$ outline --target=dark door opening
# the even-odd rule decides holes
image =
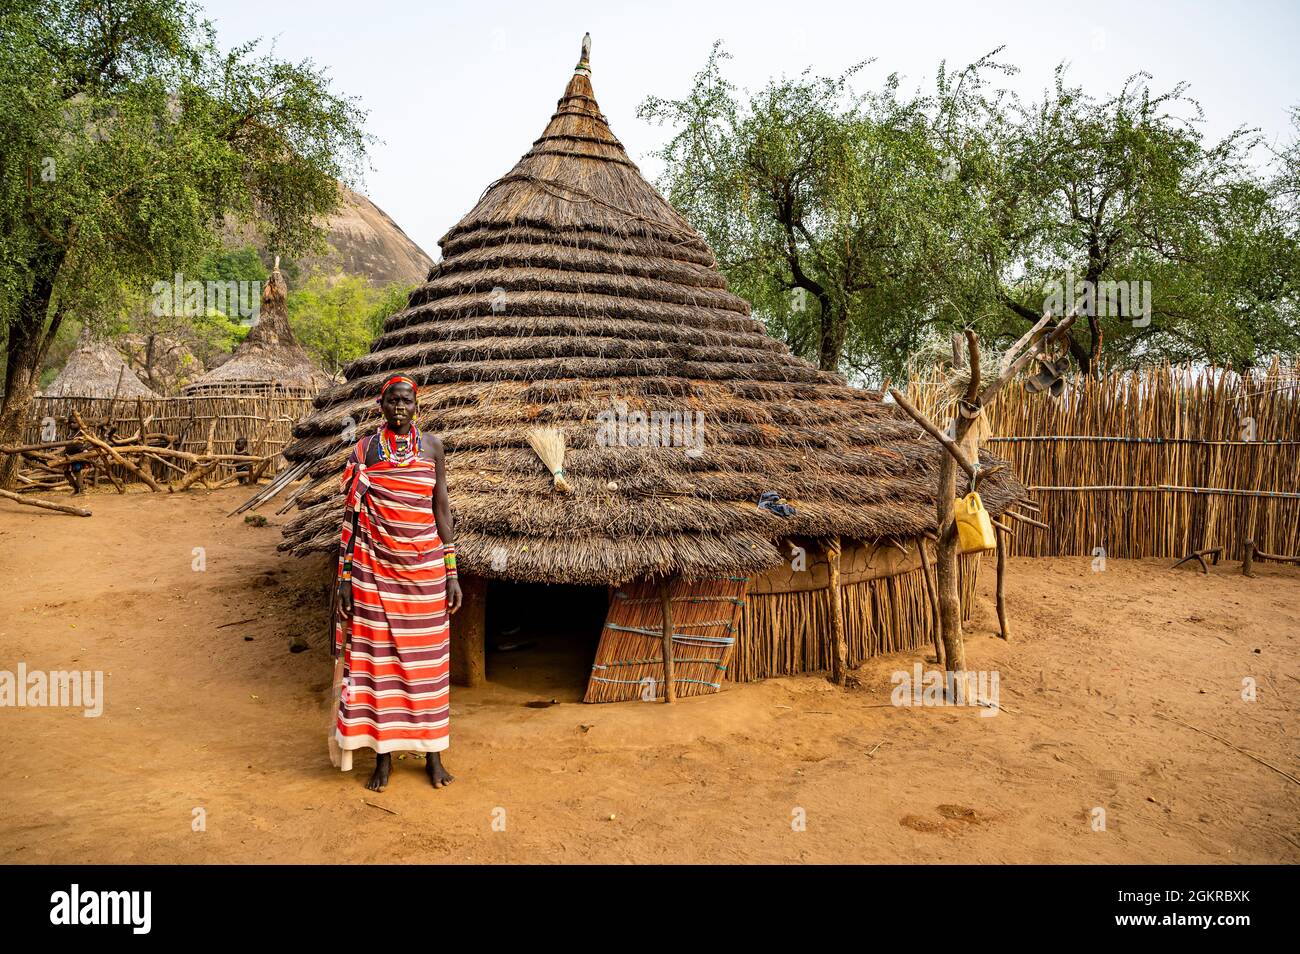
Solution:
[[[580,702],[585,691],[608,607],[608,587],[601,586],[548,585],[492,580],[488,583],[485,620],[487,680],[495,684],[524,692],[538,702]]]

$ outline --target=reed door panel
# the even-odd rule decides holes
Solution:
[[[584,702],[645,701],[663,700],[664,694],[662,583],[648,580],[626,584],[613,590]],[[746,595],[747,579],[736,576],[692,581],[672,580],[670,586],[675,695],[681,697],[718,692],[733,655],[738,624]]]

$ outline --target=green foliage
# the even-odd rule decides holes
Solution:
[[[804,73],[743,94],[723,77],[725,54],[718,44],[684,100],[646,99],[640,115],[671,125],[661,188],[712,244],[733,287],[797,353],[864,380],[899,374],[909,355],[963,327],[976,327],[994,349],[1019,337],[1051,303],[1048,284],[1113,293],[1115,282],[1138,282],[1139,300],[1117,315],[1098,305],[1078,319],[1069,350],[1083,369],[1164,358],[1230,361],[1244,369],[1273,351],[1299,353],[1297,144],[1279,154],[1277,179],[1266,183],[1247,161],[1258,140],[1248,129],[1208,144],[1199,129],[1199,108],[1181,85],[1161,94],[1149,90],[1146,76],[1131,77],[1113,97],[1091,98],[1058,68],[1054,87],[1037,102],[1023,103],[1000,86],[1000,78],[1015,71],[993,53],[954,73],[941,64],[931,93],[905,93],[896,74],[866,92],[856,88],[867,62],[834,79]]]
[[[744,99],[720,72],[726,54],[717,45],[685,100],[647,99],[639,114],[672,124],[678,131],[660,153],[668,168],[664,185],[669,197],[705,235],[737,292],[751,301],[774,333],[782,334],[796,351],[832,370],[846,361],[857,370],[875,374],[897,365],[917,342],[927,321],[947,306],[963,202],[944,144],[933,129],[930,99],[902,94],[898,76],[888,76],[878,93],[856,93],[850,83],[865,63],[836,78],[811,76],[777,80]]]
[[[323,71],[310,61],[290,63],[260,52],[255,41],[225,52],[217,48],[212,29],[189,0],[118,0],[111,4],[74,0],[9,0],[0,10],[0,325],[7,327],[5,429],[10,429],[62,318],[76,316],[92,323],[126,311],[134,295],[179,271],[189,278],[219,246],[219,227],[226,218],[258,221],[272,248],[292,254],[321,246],[321,223],[338,202],[336,180],[353,178],[365,153],[364,115],[355,102],[333,92]],[[250,263],[238,257],[211,260],[212,267],[239,269]]]
[[[297,339],[323,367],[338,372],[350,361],[368,352],[372,341],[382,330],[384,319],[405,307],[412,286],[395,285],[377,289],[366,277],[339,275],[330,277],[314,276],[301,288],[288,294],[289,320]]]
[[[985,251],[993,265],[998,296],[1019,319],[1007,333],[1017,332],[1044,310],[1043,284],[1050,281],[1149,283],[1148,315],[1097,308],[1080,318],[1071,336],[1070,351],[1084,370],[1100,365],[1103,355],[1110,364],[1131,364],[1150,359],[1232,360],[1240,368],[1277,349],[1294,351],[1298,340],[1276,323],[1288,311],[1294,321],[1295,284],[1286,280],[1287,259],[1297,253],[1281,232],[1282,213],[1246,161],[1258,138],[1243,128],[1216,143],[1207,143],[1200,129],[1200,109],[1182,84],[1163,94],[1150,91],[1145,75],[1131,77],[1116,95],[1101,100],[1087,95],[1058,69],[1054,88],[1039,104],[1017,105],[1003,122],[988,127],[1000,165],[981,186],[996,230],[996,242]]]
[[[200,264],[194,273],[194,278],[200,281],[251,281],[263,286],[271,273],[262,262],[255,248],[250,245],[237,249],[225,249],[209,254]]]

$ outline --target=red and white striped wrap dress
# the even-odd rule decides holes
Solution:
[[[344,648],[344,676],[335,730],[336,743],[343,751],[369,747],[380,753],[396,751],[438,752],[449,745],[449,629],[443,547],[431,504],[437,477],[434,462],[421,456],[404,465],[382,460],[367,466],[365,460],[367,440],[360,441],[343,475],[345,492],[350,488],[345,510],[339,568],[350,541],[353,512],[358,518],[352,561],[353,607],[350,644],[344,647],[344,627],[336,625],[336,648]]]

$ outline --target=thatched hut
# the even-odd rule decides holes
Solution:
[[[280,270],[278,258],[264,287],[258,316],[247,335],[228,360],[189,383],[182,392],[187,396],[234,395],[265,395],[289,397],[310,397],[335,380],[314,362],[308,353],[296,340],[290,327],[287,310],[287,284]]]
[[[75,348],[54,380],[41,393],[44,398],[116,398],[120,399],[157,398],[156,394],[142,383],[110,341],[94,337],[88,328],[82,330]]]
[[[373,428],[379,384],[398,370],[420,382],[420,423],[444,439],[467,605],[453,625],[453,676],[470,682],[482,675],[483,610],[552,597],[528,612],[576,621],[593,600],[599,635],[586,700],[634,699],[663,677],[660,585],[669,582],[674,681],[679,695],[713,691],[723,678],[746,679],[828,668],[834,607],[838,606],[851,660],[928,645],[932,628],[918,541],[935,526],[936,445],[894,406],[801,359],[766,334],[745,301],[730,292],[705,241],[644,178],[608,126],[594,97],[585,53],[544,131],[521,159],[440,242],[444,257],[341,382],[318,394],[315,414],[297,426],[285,457],[307,465],[316,482],[296,498],[302,512],[286,527],[283,547],[299,553],[336,548],[341,509],[336,477],[357,436]],[[564,469],[573,492],[561,495],[525,439],[528,429],[561,428],[569,444]],[[995,513],[1025,491],[1005,472],[984,482],[984,499]],[[768,490],[784,497],[794,512],[784,516],[757,505]]]

